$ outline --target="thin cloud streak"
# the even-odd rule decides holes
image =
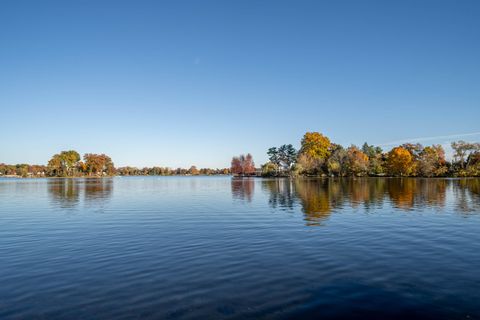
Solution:
[[[400,140],[394,141],[378,144],[380,146],[387,146],[401,144],[411,142],[418,142],[435,140],[446,139],[451,139],[464,137],[475,136],[480,135],[480,132],[475,132],[471,133],[457,134],[440,136],[426,137],[415,138]]]

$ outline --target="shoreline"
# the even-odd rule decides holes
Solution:
[[[80,176],[58,177],[30,177],[14,176],[10,175],[0,176],[0,179],[36,180],[37,179],[103,179],[129,177],[202,177],[229,177],[233,179],[250,179],[254,178],[261,179],[288,179],[292,180],[301,179],[377,179],[428,179],[455,179],[453,180],[462,179],[480,179],[480,176],[473,176],[457,177],[453,176],[437,177],[424,177],[418,176],[414,177],[410,176],[341,176],[297,176],[293,177],[289,176],[244,176],[222,175],[217,175],[124,175],[102,176]]]

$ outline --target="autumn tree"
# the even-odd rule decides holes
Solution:
[[[40,165],[28,165],[28,175],[30,175],[34,177],[41,177],[46,175],[44,174],[48,171],[47,170],[46,166]]]
[[[0,163],[0,175],[12,175],[16,174],[16,168],[14,165],[10,165],[2,163],[1,165]]]
[[[233,157],[231,163],[231,173],[239,175],[243,173],[243,170],[240,158],[238,157]]]
[[[418,170],[419,174],[426,177],[441,176],[447,173],[448,169],[446,165],[445,153],[441,145],[435,145],[431,146],[424,147],[419,155],[418,164]]]
[[[216,174],[217,170],[218,169],[205,168],[201,168],[198,170],[198,174],[201,175],[211,175]]]
[[[352,145],[352,146],[347,149],[347,161],[348,171],[350,175],[361,176],[366,175],[368,172],[369,164],[369,160],[368,156],[356,147]]]
[[[412,157],[412,163],[409,175],[413,176],[417,176],[418,174],[418,170],[421,152],[422,152],[423,148],[422,144],[418,143],[405,143],[401,145],[401,147],[409,151]]]
[[[175,174],[178,175],[186,175],[188,172],[188,170],[183,168],[178,168],[174,170]]]
[[[75,174],[75,170],[80,159],[80,155],[74,149],[69,151],[63,151],[59,154],[55,154],[48,163],[48,168],[50,175],[55,176],[71,176]]]
[[[388,170],[391,175],[398,176],[407,176],[411,173],[413,164],[413,158],[411,153],[406,149],[402,147],[395,147],[388,153],[387,160],[387,164]]]
[[[317,132],[307,132],[304,136],[301,142],[301,148],[299,153],[304,154],[314,159],[318,158],[325,159],[330,155],[329,148],[331,144],[329,139],[321,134]]]
[[[117,174],[124,176],[131,176],[140,175],[141,173],[141,171],[137,168],[128,166],[126,167],[121,167],[116,169]]]
[[[20,176],[21,177],[27,177],[29,174],[29,165],[27,164],[17,164],[16,167],[16,175]]]
[[[115,171],[114,165],[110,157],[104,154],[86,154],[83,156],[88,175],[114,175]]]
[[[231,172],[232,174],[241,175],[250,175],[255,173],[255,167],[252,155],[249,152],[246,156],[242,154],[238,157],[233,157],[231,163]]]
[[[318,173],[322,171],[322,167],[325,162],[330,154],[330,146],[331,144],[329,139],[321,134],[317,132],[307,132],[302,139],[301,143],[301,147],[299,153],[299,160],[301,160],[304,170],[310,173]]]
[[[460,167],[461,169],[465,169],[467,166],[469,157],[472,153],[480,151],[480,143],[470,143],[463,141],[456,141],[458,142],[453,142],[451,145],[454,151],[455,151],[454,156],[454,160],[456,165]]]
[[[478,150],[477,152],[470,154],[468,159],[468,163],[466,175],[469,176],[476,176],[476,177],[480,176],[480,153]]]
[[[329,175],[340,176],[345,176],[347,173],[347,167],[348,155],[346,150],[340,145],[336,144],[332,144],[331,149],[330,147],[331,154],[327,161],[327,167]]]
[[[297,161],[295,166],[295,170],[294,170],[296,175],[305,174],[312,174],[317,173],[318,162],[313,159],[305,154],[301,154],[299,153],[297,157]]]
[[[52,176],[63,176],[64,174],[64,170],[61,158],[59,154],[55,154],[49,161],[47,165],[49,175]]]
[[[196,166],[193,165],[193,167],[192,165],[188,171],[189,174],[192,175],[198,175],[199,173],[199,171]]]
[[[243,173],[247,175],[250,175],[255,173],[255,167],[252,155],[249,152],[244,159],[243,168]]]
[[[276,175],[278,171],[278,168],[277,164],[274,163],[270,161],[261,166],[262,174],[262,176],[270,177]]]

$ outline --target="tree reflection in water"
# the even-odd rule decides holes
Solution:
[[[412,178],[401,178],[393,179],[387,179],[387,190],[389,198],[395,208],[407,210],[411,210],[417,207],[444,207],[446,199],[446,190],[450,181],[445,179],[434,179]]]
[[[250,202],[252,201],[253,196],[255,188],[255,182],[254,178],[251,178],[246,177],[242,178],[232,178],[231,183],[231,189],[233,198]]]
[[[333,179],[297,179],[295,182],[295,189],[305,215],[305,220],[307,225],[321,225],[321,222],[329,217],[333,208],[341,204],[342,202],[340,189],[340,185]]]
[[[465,214],[469,214],[475,212],[480,212],[480,179],[476,178],[462,178],[464,179],[455,180],[454,187],[454,192],[456,203],[456,209]]]
[[[282,210],[293,209],[296,199],[293,193],[294,185],[293,180],[286,178],[278,178],[276,179],[266,179],[262,180],[262,190],[266,191],[269,195],[269,205],[273,208]]]
[[[48,191],[52,204],[61,208],[75,208],[81,203],[81,199],[83,199],[85,206],[101,206],[106,201],[111,198],[113,189],[113,182],[112,178],[82,178],[78,179],[70,178],[54,178],[48,180]]]
[[[103,203],[105,200],[110,198],[113,190],[113,180],[110,178],[89,178],[84,180],[84,196],[86,204]]]
[[[405,211],[429,208],[441,209],[447,205],[447,190],[453,188],[454,200],[448,204],[455,205],[462,213],[480,212],[480,179],[458,179],[397,178],[304,178],[302,179],[268,179],[262,180],[262,189],[269,192],[269,203],[272,208],[287,209],[292,209],[299,203],[307,225],[321,225],[324,220],[328,219],[334,210],[338,210],[345,206],[353,208],[360,206],[366,211],[385,207],[385,200],[394,208]]]
[[[77,179],[61,178],[53,178],[48,180],[48,191],[50,198],[51,202],[56,206],[63,208],[73,208],[77,206],[79,202],[79,187]]]

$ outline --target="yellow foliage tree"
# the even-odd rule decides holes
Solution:
[[[307,132],[302,139],[301,144],[301,148],[299,152],[298,160],[301,160],[302,167],[308,172],[313,173],[318,173],[321,169],[321,167],[330,154],[330,149],[331,143],[329,139],[321,134],[317,132]]]
[[[314,159],[323,159],[327,158],[330,154],[329,150],[331,143],[328,137],[326,137],[321,134],[317,132],[307,132],[304,136],[301,142],[301,146],[300,153],[308,156]]]
[[[408,176],[412,172],[414,165],[412,154],[406,149],[402,147],[396,147],[391,150],[388,154],[387,161],[387,166],[390,174],[397,176]]]

